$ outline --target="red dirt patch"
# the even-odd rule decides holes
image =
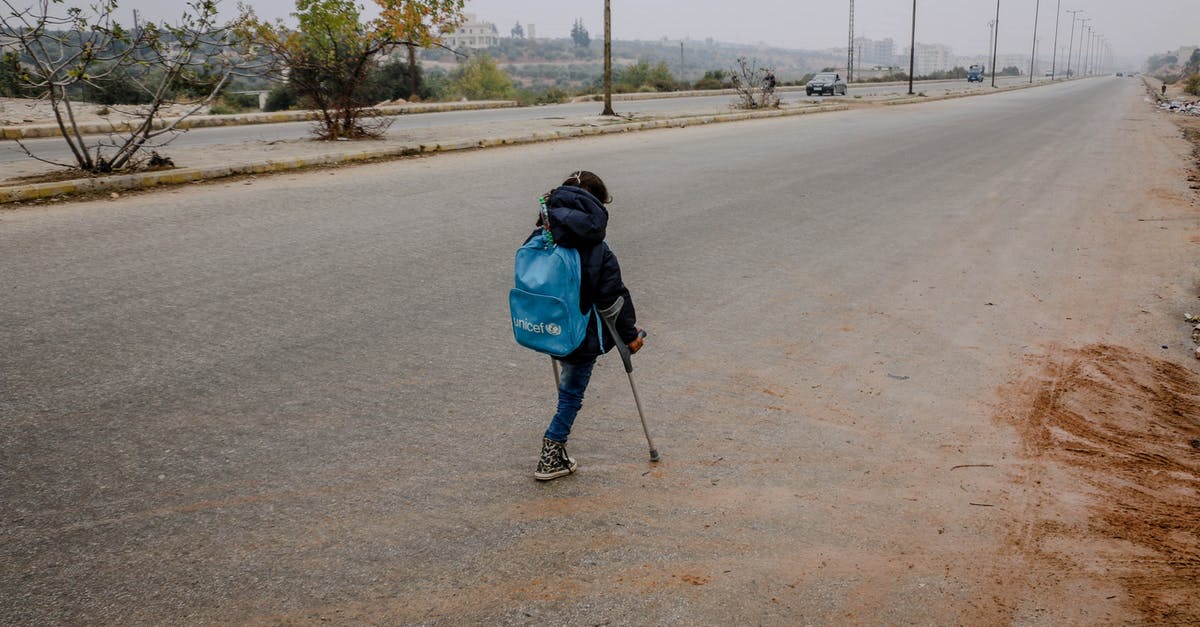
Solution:
[[[1127,592],[1121,603],[1150,623],[1193,624],[1200,621],[1200,452],[1191,443],[1200,438],[1200,376],[1175,363],[1111,345],[1093,345],[1082,348],[1053,350],[1034,364],[1035,375],[1013,386],[1010,404],[998,417],[1016,427],[1030,468],[1017,479],[1031,495],[1021,516],[1027,523],[1009,539],[1013,548],[1046,565],[1046,570],[1093,580],[1098,587],[1117,581]]]

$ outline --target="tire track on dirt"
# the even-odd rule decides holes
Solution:
[[[1200,568],[1200,454],[1191,443],[1200,437],[1200,375],[1174,363],[1119,346],[1095,344],[1079,348],[1050,347],[1045,356],[1031,360],[1031,376],[1008,386],[1008,404],[1000,408],[997,418],[1015,427],[1022,443],[1022,453],[1032,465],[1016,478],[1030,494],[1023,506],[1025,524],[1008,536],[1009,547],[1050,568],[1039,577],[1030,577],[1029,586],[1055,585],[1063,578],[1090,580],[1095,588],[1117,580],[1126,592],[1120,603],[1147,622],[1179,624],[1200,622],[1200,599],[1195,595]],[[1068,513],[1082,501],[1087,515],[1081,519]]]

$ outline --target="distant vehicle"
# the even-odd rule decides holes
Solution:
[[[1117,72],[1116,75],[1118,77],[1122,77],[1124,76],[1123,72]]]
[[[976,64],[970,66],[968,70],[968,74],[967,78],[968,82],[983,82],[984,66]]]
[[[816,75],[806,84],[806,93],[808,96],[829,94],[827,95],[846,95],[847,91],[847,85],[838,73],[824,72]]]

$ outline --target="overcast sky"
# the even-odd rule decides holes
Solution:
[[[849,0],[611,0],[614,39],[707,39],[743,43],[762,42],[791,49],[824,49],[847,44]],[[1119,56],[1145,57],[1152,53],[1200,43],[1200,0],[1000,0],[999,53],[1028,53],[1032,47],[1035,9],[1040,1],[1039,49],[1049,51],[1054,35],[1056,9],[1084,9],[1079,18],[1089,17],[1096,33],[1105,36]],[[467,11],[495,24],[505,36],[516,22],[536,25],[538,37],[567,37],[576,18],[581,18],[594,39],[603,35],[603,0],[466,0]],[[983,54],[989,46],[989,22],[996,17],[996,0],[917,0],[917,42],[949,44],[957,55]],[[908,0],[856,0],[855,33],[873,39],[894,38],[898,50],[909,41],[913,3]],[[294,0],[248,0],[261,16],[286,17],[294,8]],[[142,7],[150,17],[183,5],[182,0],[118,0],[123,7]],[[1061,14],[1059,48],[1065,50],[1071,23],[1070,14]],[[236,0],[220,0],[224,10],[232,13]],[[374,0],[362,0],[369,12]],[[68,0],[67,4],[78,4],[82,0]]]

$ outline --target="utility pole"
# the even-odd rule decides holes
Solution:
[[[612,106],[612,88],[611,41],[611,11],[610,0],[605,0],[604,7],[604,86],[605,93],[604,98],[604,108],[601,115],[608,116],[615,116]]]
[[[915,36],[916,10],[917,1],[913,0],[912,19],[912,27],[910,43],[910,57],[909,86],[908,95],[914,95],[913,86],[915,63]]]
[[[1084,30],[1086,27],[1087,22],[1091,21],[1094,18],[1080,18],[1080,24],[1081,44],[1076,58],[1079,63],[1081,69],[1084,67],[1083,59],[1084,45]],[[1082,76],[1086,74],[1082,72],[1076,72]]]
[[[848,52],[847,73],[846,82],[849,83],[853,81],[855,55],[854,52],[854,31],[855,11],[854,0],[849,0],[849,25],[848,48]]]
[[[996,86],[995,78],[996,74],[996,65],[998,46],[998,28],[1000,8],[1000,0],[997,0],[996,9],[995,27],[995,32],[993,50],[992,67],[991,84],[994,89]]]
[[[995,44],[995,27],[996,23],[995,20],[989,20],[987,24],[988,33],[989,39],[989,43],[986,49],[987,52],[990,52],[993,48]]]
[[[1084,75],[1091,75],[1093,69],[1092,65],[1093,59],[1093,47],[1096,35],[1093,27],[1089,25],[1089,37],[1087,41],[1087,46],[1084,67]]]
[[[1059,18],[1061,14],[1061,0],[1057,0],[1055,27],[1055,32],[1052,55],[1052,67],[1051,80],[1054,81],[1056,75],[1057,45],[1059,30]]]
[[[1030,82],[1032,85],[1034,78],[1035,64],[1037,49],[1037,33],[1038,21],[1040,10],[1040,0],[1037,0],[1035,7],[1035,16],[1033,36],[1033,50],[1031,56]]]
[[[677,82],[684,82],[684,43],[681,39],[680,46],[680,70],[679,79]]]
[[[1070,41],[1068,48],[1068,57],[1066,75],[1069,80],[1071,77],[1071,63],[1073,47],[1073,41],[1074,27],[1077,15],[1076,14],[1084,10],[1069,10],[1065,12],[1072,13],[1072,21]]]

